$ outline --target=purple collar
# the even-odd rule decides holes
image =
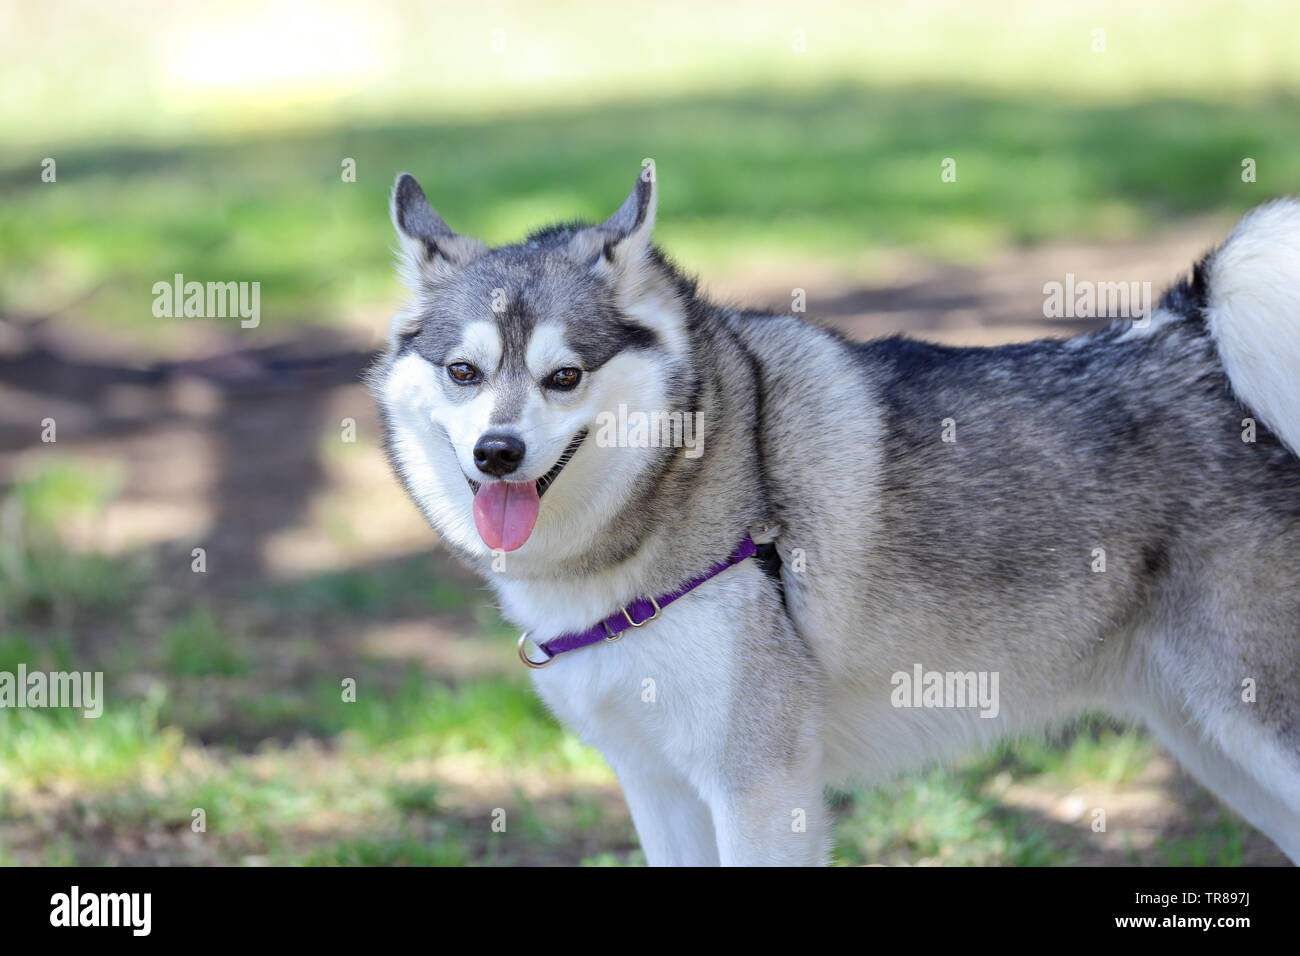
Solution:
[[[536,661],[529,658],[525,645],[528,640],[528,631],[519,637],[518,648],[520,659],[531,668],[541,668],[552,662],[557,655],[601,642],[618,640],[623,632],[631,628],[640,628],[659,617],[663,608],[727,569],[756,554],[757,547],[747,533],[729,559],[716,564],[707,571],[687,582],[675,590],[655,598],[640,598],[584,631],[567,633],[536,645],[545,656],[544,660]]]

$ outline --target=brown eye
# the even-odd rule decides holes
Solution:
[[[582,374],[579,369],[572,367],[565,367],[554,372],[546,382],[548,387],[561,390],[570,390],[576,386],[580,380]]]
[[[479,379],[479,373],[477,369],[468,363],[454,363],[446,367],[453,380],[460,384],[471,384],[475,382]]]

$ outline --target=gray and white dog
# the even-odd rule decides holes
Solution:
[[[491,582],[507,617],[524,627],[537,690],[558,717],[604,754],[620,780],[650,864],[818,864],[830,854],[825,785],[867,781],[1096,709],[1142,720],[1193,774],[1300,862],[1300,291],[1300,202],[1285,199],[1256,209],[1142,322],[1119,322],[1093,335],[993,348],[950,348],[897,338],[856,345],[798,318],[712,305],[651,243],[657,188],[649,165],[622,207],[603,225],[561,224],[499,249],[451,232],[411,175],[399,176],[390,206],[411,294],[372,373],[395,472],[445,543]],[[575,650],[564,642],[603,629],[609,638]]]

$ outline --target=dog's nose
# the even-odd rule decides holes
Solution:
[[[512,435],[501,433],[489,433],[482,436],[477,442],[473,452],[475,464],[480,471],[491,476],[499,477],[515,472],[525,455],[526,448],[524,443]]]

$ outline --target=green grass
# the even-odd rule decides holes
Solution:
[[[1233,105],[1173,99],[1103,106],[933,90],[885,91],[847,84],[827,91],[637,101],[610,108],[478,123],[362,127],[164,150],[156,156],[99,148],[72,155],[66,179],[45,189],[15,168],[0,169],[0,197],[8,211],[0,227],[0,284],[8,311],[38,315],[94,291],[76,310],[97,322],[165,336],[224,319],[154,319],[151,286],[180,272],[190,279],[261,281],[262,335],[302,322],[328,321],[395,298],[385,197],[396,170],[415,170],[438,209],[454,226],[494,242],[514,241],[547,219],[608,216],[627,193],[644,155],[657,160],[661,192],[659,239],[689,266],[712,271],[764,256],[815,257],[848,266],[873,250],[903,246],[923,255],[975,260],[1004,244],[1142,235],[1191,214],[1231,214],[1300,185],[1300,158],[1290,146],[1300,135],[1300,100],[1281,93]],[[370,173],[353,185],[297,174],[355,152]],[[1258,183],[1242,184],[1239,164],[1246,155],[1258,162]],[[942,158],[957,159],[957,183],[940,182]]]
[[[262,744],[251,751],[198,743],[182,729],[162,722],[163,696],[114,702],[98,722],[63,712],[0,712],[0,793],[18,787],[18,796],[0,802],[0,847],[6,823],[30,822],[29,793],[78,792],[68,847],[83,863],[109,860],[87,832],[107,824],[116,832],[160,834],[178,861],[195,851],[180,847],[196,806],[207,812],[209,852],[230,863],[258,859],[297,865],[451,865],[540,861],[597,837],[613,845],[631,840],[625,818],[610,818],[602,802],[582,795],[584,787],[613,785],[601,759],[554,724],[525,686],[493,679],[450,687],[414,676],[394,690],[364,689],[357,704],[340,703],[332,689],[315,697],[315,711],[299,713],[299,736],[292,742]],[[1033,742],[1004,745],[949,770],[931,769],[883,787],[833,794],[837,818],[835,857],[840,864],[1059,865],[1074,863],[1086,834],[1003,803],[998,796],[1006,781],[1066,793],[1075,781],[1112,769],[1112,781],[1123,781],[1151,752],[1143,736],[1091,720],[1062,745]],[[565,802],[541,804],[518,789],[489,798],[473,813],[457,803],[458,786],[427,770],[428,761],[465,759],[495,773],[535,772],[575,792]],[[1247,826],[1220,813],[1203,827],[1161,840],[1154,851],[1166,865],[1240,865]],[[644,858],[627,850],[599,849],[581,858],[584,865],[638,865]],[[507,834],[491,831],[492,806],[507,808]]]
[[[32,787],[71,786],[86,793],[158,777],[175,769],[183,738],[177,730],[158,726],[157,713],[161,700],[155,696],[128,706],[106,706],[100,718],[85,718],[80,710],[0,710],[0,787],[28,786]]]
[[[66,540],[78,531],[83,539],[121,483],[117,466],[81,462],[62,456],[53,456],[19,474],[11,488],[0,492],[0,628],[8,621],[31,617],[55,620],[66,625],[90,612],[111,610],[128,602],[139,584],[144,570],[140,560],[116,558],[85,547],[69,548]]]
[[[843,817],[837,833],[836,856],[843,863],[932,861],[949,865],[1067,865],[1077,860],[1066,842],[1068,831],[1024,811],[1008,808],[1000,799],[1000,790],[1013,781],[1064,791],[1084,783],[1131,784],[1157,753],[1147,735],[1135,729],[1117,726],[1100,714],[1084,717],[1063,736],[1009,740],[952,767],[911,774],[895,784],[868,790],[852,790],[835,796]]]
[[[68,670],[74,667],[74,648],[65,635],[50,633],[39,639],[29,637],[20,630],[0,634],[0,671],[14,672],[19,664],[26,664],[29,669]]]
[[[229,677],[238,676],[248,671],[252,665],[247,655],[218,625],[210,611],[205,609],[195,611],[168,630],[164,638],[170,671],[181,676],[198,676],[215,675]]]
[[[984,774],[1006,770],[1020,776],[1037,775],[1069,786],[1095,780],[1110,784],[1129,783],[1147,766],[1156,749],[1146,734],[1132,727],[1119,727],[1100,714],[1085,716],[1065,739],[1031,738],[1006,742],[994,748],[977,763],[976,770]]]
[[[14,484],[11,494],[17,506],[35,528],[54,529],[64,523],[98,515],[120,489],[122,482],[121,466],[117,463],[90,462],[55,456],[36,467],[27,469]]]
[[[42,27],[39,12],[8,59],[14,76],[28,76],[25,95],[0,102],[9,145],[0,149],[0,314],[38,316],[67,308],[82,322],[133,334],[140,345],[185,342],[196,325],[237,327],[230,319],[154,319],[152,285],[180,273],[195,281],[260,281],[263,321],[253,340],[297,326],[381,312],[395,303],[386,197],[396,171],[413,170],[452,227],[494,242],[514,241],[547,220],[606,217],[627,193],[644,156],[656,159],[661,188],[659,240],[690,268],[708,273],[778,257],[789,263],[815,258],[861,275],[872,254],[901,247],[920,255],[973,262],[1011,243],[1138,237],[1194,214],[1233,215],[1269,197],[1300,189],[1299,9],[1280,2],[1184,7],[1102,2],[1052,10],[1018,0],[989,10],[923,5],[889,11],[842,4],[736,12],[708,2],[625,29],[625,16],[591,2],[438,14],[400,2],[357,25],[332,77],[327,34],[309,42],[292,30],[273,58],[287,75],[267,74],[254,44],[229,43],[249,58],[207,68],[204,49],[177,55],[177,38],[148,19],[87,21],[82,32]],[[346,65],[392,23],[378,57],[392,69],[361,82]],[[273,36],[276,23],[245,24],[237,14],[203,30]],[[508,33],[508,54],[487,50],[492,29]],[[58,181],[40,182],[40,161],[53,153]],[[1257,161],[1258,182],[1240,181],[1245,156]],[[1092,30],[1107,29],[1107,52],[1091,52]],[[809,36],[806,55],[790,51],[795,28]],[[333,5],[320,21],[350,21],[351,11]],[[344,156],[357,161],[356,183],[339,176]],[[955,158],[957,181],[941,182],[940,163]],[[41,37],[58,39],[59,56],[40,56]],[[80,70],[79,43],[98,68]],[[439,70],[428,69],[429,49],[438,49]]]
[[[301,862],[306,866],[462,866],[471,862],[471,855],[454,833],[442,833],[432,840],[408,835],[401,835],[384,839],[366,838],[341,841],[325,849],[314,851]]]
[[[1201,867],[1212,866],[1240,866],[1243,862],[1243,848],[1244,838],[1250,831],[1249,826],[1241,821],[1226,814],[1219,814],[1195,834],[1159,842],[1159,849],[1164,856],[1164,865]]]
[[[275,862],[314,865],[453,865],[527,858],[530,853],[552,853],[574,833],[619,832],[618,821],[607,821],[597,804],[575,798],[569,807],[540,814],[519,791],[508,798],[510,839],[494,850],[488,813],[445,812],[441,784],[425,777],[410,779],[408,767],[439,758],[471,757],[473,765],[517,771],[528,767],[590,786],[593,780],[607,786],[610,777],[596,754],[574,742],[543,713],[527,689],[492,681],[451,689],[426,678],[408,681],[395,695],[364,688],[356,706],[320,698],[320,711],[304,715],[303,731],[314,729],[327,749],[304,748],[303,743],[265,744],[245,753],[218,746],[200,747],[178,727],[160,724],[161,698],[114,700],[100,720],[88,721],[64,711],[0,711],[0,792],[15,787],[19,796],[0,803],[0,846],[6,824],[30,824],[39,793],[77,793],[61,826],[72,831],[72,844],[82,862],[104,862],[107,858],[91,834],[106,825],[118,833],[153,833],[176,845],[190,829],[193,807],[207,812],[207,834],[228,862],[264,856]],[[330,833],[365,827],[370,834],[331,839]]]
[[[639,866],[645,865],[644,853],[638,849],[624,854],[617,854],[610,852],[602,852],[583,859],[580,864],[585,867],[616,867]]]
[[[379,750],[399,760],[422,756],[473,754],[499,766],[533,765],[563,772],[602,774],[604,764],[594,752],[577,744],[546,712],[529,685],[517,680],[485,679],[448,686],[431,682],[420,674],[411,674],[395,689],[385,690],[359,684],[356,703],[342,703],[338,685],[328,686],[319,694],[314,724],[324,734],[343,734],[347,745],[369,751]]]
[[[1065,865],[1074,861],[1070,848],[1051,841],[1041,828],[1003,810],[997,800],[983,793],[982,780],[967,773],[934,772],[910,777],[896,786],[855,793],[845,805],[849,812],[837,826],[835,854],[838,863],[853,865],[868,863],[908,864],[923,861],[953,865],[1001,865],[1024,866]]]
[[[423,557],[395,561],[381,570],[347,570],[322,574],[303,580],[278,583],[262,588],[258,597],[261,602],[286,614],[330,616],[343,615],[366,616],[385,612],[390,615],[452,612],[465,609],[471,605],[475,595],[460,582],[447,580],[435,574],[430,561]]]

